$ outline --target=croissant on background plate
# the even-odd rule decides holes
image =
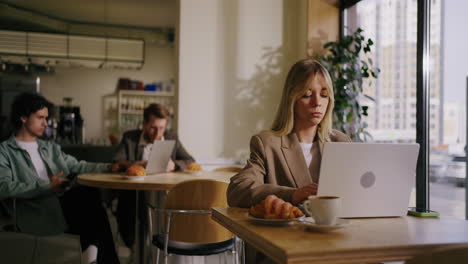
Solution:
[[[129,167],[128,167],[126,171],[126,175],[129,176],[146,176],[146,172],[145,168],[139,165],[133,165]]]
[[[202,171],[202,167],[197,163],[194,162],[192,163],[191,164],[187,166],[186,170],[198,171]]]
[[[289,219],[301,217],[304,215],[300,209],[294,206],[290,203],[283,200],[274,195],[268,195],[261,203],[253,206],[249,210],[250,215],[258,218],[273,219]]]

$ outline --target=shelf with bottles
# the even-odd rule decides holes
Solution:
[[[142,96],[128,96],[124,97],[119,97],[119,106],[120,114],[139,114],[139,113],[143,114],[143,110],[149,105],[155,103],[161,104],[168,108],[170,113],[174,113],[174,98],[165,98]]]
[[[143,112],[146,107],[151,104],[156,103],[164,105],[168,109],[171,114],[172,119],[174,116],[175,96],[161,96],[158,94],[162,92],[143,92],[133,91],[134,93],[123,93],[119,90],[118,97],[117,108],[118,116],[118,129],[121,133],[128,130],[134,129],[141,128],[141,124],[143,120]]]
[[[132,90],[119,90],[119,95],[124,96],[153,96],[170,97],[174,96],[174,93],[172,92],[160,91],[150,91]]]
[[[143,110],[122,110],[121,114],[126,115],[141,115],[143,114]]]
[[[126,95],[145,95],[170,96],[174,96],[175,83],[173,79],[166,80],[162,81],[156,81],[149,83],[144,84],[143,81],[138,80],[134,80],[127,78],[119,78],[117,87],[119,95],[121,94]]]
[[[120,121],[121,121],[119,126],[122,133],[129,130],[137,129],[141,129],[142,127],[143,116],[142,115],[138,116],[137,115],[133,115],[131,116],[122,116],[120,117]]]

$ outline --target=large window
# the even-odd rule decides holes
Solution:
[[[416,138],[416,55],[417,1],[397,0],[364,0],[346,10],[346,26],[345,31],[353,31],[359,27],[363,29],[365,35],[373,40],[375,44],[373,48],[373,62],[382,70],[379,78],[365,85],[365,93],[374,98],[375,101],[366,101],[369,106],[369,115],[365,120],[369,126],[369,131],[376,142],[415,142]]]
[[[345,10],[345,33],[360,27],[364,30],[364,35],[374,40],[373,55],[374,62],[382,71],[377,80],[365,85],[365,92],[376,100],[366,102],[369,107],[369,115],[366,120],[369,126],[369,130],[375,142],[416,142],[416,104],[417,16],[417,0],[363,0]],[[464,111],[464,91],[466,84],[453,84],[448,82],[453,78],[467,79],[462,75],[450,78],[448,73],[455,70],[448,67],[464,68],[462,65],[456,66],[448,61],[447,50],[451,45],[446,45],[448,40],[445,35],[448,24],[446,23],[450,10],[443,6],[443,0],[431,0],[430,48],[431,58],[429,117],[430,145],[431,152],[430,159],[430,206],[432,210],[438,211],[443,215],[448,215],[464,218],[464,189],[456,186],[461,186],[465,175],[463,160],[465,141]],[[453,53],[466,52],[465,49],[458,49]],[[467,7],[458,9],[464,10],[468,7],[468,3],[462,3]],[[413,191],[412,204],[414,205],[415,195]],[[459,28],[457,32],[464,32],[463,28]],[[457,27],[463,27],[462,20]],[[467,58],[458,62],[467,61]]]
[[[466,173],[465,151],[466,139],[466,79],[468,75],[468,68],[464,65],[468,58],[468,53],[465,48],[468,44],[468,36],[461,32],[466,32],[465,19],[468,2],[464,0],[445,1],[441,0],[432,0],[430,46],[431,51],[430,62],[432,78],[430,84],[431,96],[440,98],[438,106],[439,110],[436,114],[439,133],[431,134],[430,179],[430,199],[431,209],[439,212],[443,215],[450,215],[465,219],[465,192],[464,185]],[[431,116],[433,111],[431,107]]]

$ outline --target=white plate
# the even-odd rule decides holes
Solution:
[[[312,217],[306,217],[299,223],[302,225],[306,228],[306,230],[318,232],[330,232],[347,226],[350,224],[349,220],[340,218],[335,225],[317,225]]]
[[[202,171],[190,170],[184,170],[185,173],[189,173],[195,175],[201,175],[202,173]]]
[[[130,180],[142,180],[146,177],[148,176],[129,176],[124,174],[120,174],[122,175],[118,175],[123,179]]]
[[[253,216],[248,213],[246,215],[248,220],[254,223],[258,224],[267,225],[282,226],[287,225],[291,222],[296,221],[301,221],[302,218],[304,218],[304,216],[296,218],[290,219],[272,219],[258,218]]]

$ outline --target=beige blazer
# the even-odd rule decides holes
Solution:
[[[310,184],[314,182],[318,184],[321,159],[321,155],[323,148],[323,142],[316,137],[318,144],[314,144],[312,149],[311,174],[309,171],[309,167],[306,163],[297,135],[294,133],[284,136],[278,136],[274,135],[270,132],[263,132],[251,138],[250,147],[251,154],[246,166],[236,175],[231,180],[227,191],[228,205],[235,207],[249,207],[261,201],[269,194],[274,194],[286,201],[291,201],[292,194],[296,189]],[[348,136],[334,129],[330,137],[331,141],[336,142],[349,142],[352,140]]]

